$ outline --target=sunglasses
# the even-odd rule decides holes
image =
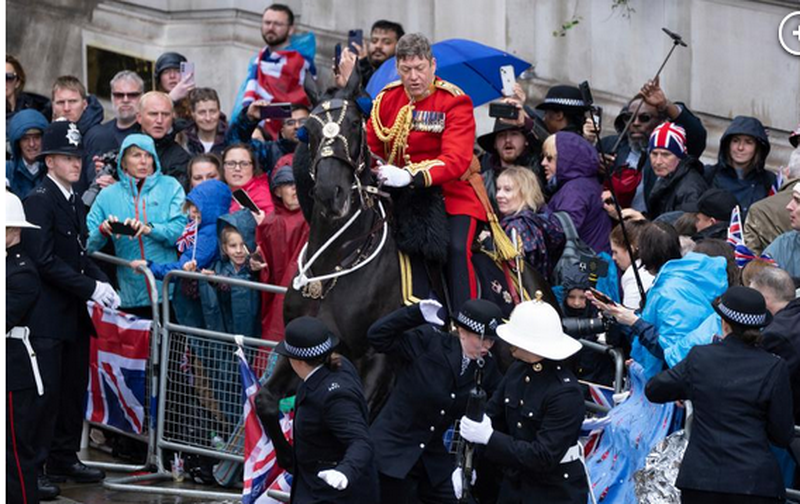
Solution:
[[[637,118],[640,123],[646,123],[651,121],[655,117],[651,114],[645,113],[641,113],[636,116],[636,120]],[[623,120],[626,123],[631,120],[632,114],[628,113],[621,116]]]
[[[140,92],[131,92],[127,93],[123,92],[112,92],[112,96],[116,99],[136,99],[140,97],[142,93]]]
[[[16,73],[6,73],[6,81],[9,82],[17,80],[18,76]]]

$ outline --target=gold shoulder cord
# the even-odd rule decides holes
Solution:
[[[400,109],[391,128],[384,127],[380,119],[379,114],[380,106],[384,93],[380,93],[376,98],[371,111],[370,118],[377,137],[385,144],[392,142],[392,148],[387,163],[394,164],[394,160],[401,157],[406,145],[412,124],[413,110],[413,103],[407,104]]]

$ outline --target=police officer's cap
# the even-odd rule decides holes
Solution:
[[[500,308],[494,303],[490,301],[481,299],[471,299],[464,303],[455,320],[456,324],[471,332],[490,338],[497,338],[496,329],[502,322],[502,318],[503,314]]]
[[[305,361],[316,359],[328,355],[338,345],[338,337],[321,321],[313,317],[303,316],[293,320],[286,325],[285,332],[285,339],[275,347],[275,352],[290,358]]]
[[[83,153],[82,146],[82,136],[76,124],[65,119],[59,119],[48,125],[43,134],[42,141],[42,150],[38,156],[38,160],[43,160],[45,156],[58,154],[70,156],[82,157]]]

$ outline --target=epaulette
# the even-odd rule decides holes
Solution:
[[[465,94],[462,89],[455,85],[447,81],[438,78],[435,82],[435,87],[447,91],[454,96],[460,96]]]
[[[402,81],[398,79],[387,84],[382,88],[380,92],[382,93],[389,90],[402,85]]]

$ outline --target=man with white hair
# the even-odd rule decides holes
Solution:
[[[796,279],[800,278],[800,182],[796,182],[792,187],[791,198],[789,202],[785,207],[784,213],[788,212],[790,221],[791,230],[779,236],[763,251],[772,257],[780,267],[786,270],[792,277]]]
[[[785,209],[792,198],[792,189],[796,183],[800,181],[800,147],[792,152],[788,165],[782,169],[783,183],[776,194],[755,203],[750,207],[744,227],[744,236],[745,244],[756,254],[761,254],[768,245],[780,235],[792,229],[789,216]]]

